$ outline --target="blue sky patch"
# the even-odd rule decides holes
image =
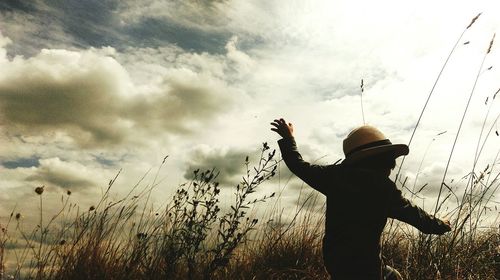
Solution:
[[[10,169],[22,168],[37,167],[39,166],[39,158],[33,157],[31,158],[20,158],[15,160],[9,161],[2,161],[2,164],[5,168]]]

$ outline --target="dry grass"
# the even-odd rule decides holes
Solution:
[[[66,193],[66,201],[58,214],[44,225],[40,215],[41,232],[37,226],[32,232],[27,233],[22,225],[23,217],[12,213],[0,236],[0,260],[6,264],[5,253],[16,233],[23,237],[25,247],[16,254],[16,266],[2,269],[2,279],[286,279],[329,279],[322,262],[321,247],[324,220],[322,216],[316,216],[310,208],[316,195],[308,196],[289,221],[280,220],[282,216],[279,212],[268,215],[278,218],[261,221],[249,216],[248,212],[257,203],[263,203],[275,194],[258,198],[249,198],[256,188],[274,175],[277,163],[274,159],[274,152],[265,144],[258,164],[253,169],[246,160],[247,171],[242,181],[236,188],[237,194],[232,205],[227,211],[220,210],[218,197],[220,192],[216,170],[195,171],[192,180],[180,186],[169,204],[161,212],[149,211],[147,205],[140,207],[140,202],[148,202],[152,187],[137,191],[138,184],[132,189],[139,193],[134,196],[132,191],[122,199],[112,202],[108,196],[116,178],[112,180],[102,198],[97,204],[68,222],[69,212],[77,208],[68,206],[70,193]],[[484,186],[484,177],[477,179],[472,187],[474,195],[462,201],[462,213],[454,223],[456,227],[452,233],[442,237],[419,234],[406,225],[391,222],[387,227],[383,237],[383,253],[386,262],[400,271],[406,279],[498,279],[500,271],[499,247],[500,239],[498,228],[481,230],[477,221],[485,214],[482,210],[487,198],[498,184],[493,180]],[[37,188],[33,195],[39,195],[41,206],[43,202],[43,189]]]

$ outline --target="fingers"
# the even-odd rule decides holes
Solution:
[[[286,121],[285,123],[284,119],[280,118],[282,119],[276,119],[272,122],[280,126],[286,126]]]
[[[283,118],[279,119],[276,119],[272,122],[270,124],[279,129],[281,128],[282,129],[287,127],[287,125]]]
[[[273,122],[270,123],[271,127],[272,125],[271,130],[279,134],[280,136],[285,137],[292,137],[293,129],[293,127],[291,123],[287,123],[283,118],[278,118],[280,119],[274,119]]]
[[[271,125],[277,127],[277,128],[280,127],[280,124],[275,122],[270,123]]]
[[[452,229],[451,224],[448,220],[446,224],[448,228],[448,231],[451,231]]]
[[[281,119],[274,119],[274,121],[270,124],[276,123],[274,124],[280,125],[287,126],[287,123],[283,118],[279,118]],[[293,124],[289,123],[288,124],[290,126]]]
[[[275,119],[274,121],[279,123],[280,124],[286,125],[286,121],[282,118],[278,119]]]
[[[273,127],[270,129],[273,131],[281,135],[282,135],[282,132],[284,128],[281,122],[279,121],[281,120],[275,119],[274,121],[270,123]]]
[[[272,123],[270,124],[274,127],[271,127],[271,130],[281,135],[282,135],[283,129],[284,128],[276,124]]]
[[[443,234],[452,230],[450,221],[448,220],[442,220],[443,224]]]

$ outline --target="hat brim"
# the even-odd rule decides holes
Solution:
[[[409,151],[409,147],[405,144],[390,144],[388,145],[384,145],[372,147],[360,150],[350,155],[344,159],[343,163],[347,163],[348,164],[357,162],[360,160],[373,156],[385,153],[393,153],[395,159],[400,156],[408,155]]]

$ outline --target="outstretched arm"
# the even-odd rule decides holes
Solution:
[[[449,221],[437,218],[429,214],[419,207],[413,204],[407,199],[403,197],[401,191],[397,189],[393,183],[393,188],[390,199],[391,201],[389,213],[389,217],[394,218],[407,223],[415,227],[425,234],[437,234],[441,235],[452,230]]]
[[[324,166],[311,164],[303,160],[302,156],[298,151],[293,135],[293,127],[291,123],[286,123],[284,119],[277,119],[270,124],[274,127],[270,130],[277,132],[283,138],[278,141],[282,156],[283,159],[288,168],[298,177],[312,187],[321,192],[324,193],[323,187],[324,185],[323,181],[324,181],[325,170],[331,166]]]

